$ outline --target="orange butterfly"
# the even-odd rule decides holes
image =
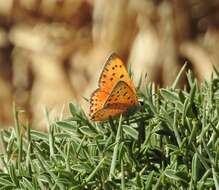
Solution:
[[[108,119],[111,117],[119,115],[123,113],[127,112],[130,107],[134,107],[138,105],[138,101],[135,88],[133,83],[121,59],[114,53],[108,58],[108,59],[104,67],[99,79],[99,88],[94,91],[91,96],[90,101],[91,106],[90,107],[90,114],[91,120],[96,121],[103,121]]]

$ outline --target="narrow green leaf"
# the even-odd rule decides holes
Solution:
[[[103,158],[95,168],[90,175],[86,178],[86,182],[88,182],[94,177],[97,172],[101,167],[103,164],[105,160],[105,158]]]
[[[0,178],[0,184],[6,187],[16,187],[16,184],[15,184],[8,180],[3,178]]]
[[[150,172],[150,173],[147,178],[145,189],[152,189],[153,179],[154,175],[154,171]]]
[[[119,124],[116,136],[115,144],[116,143],[113,151],[113,155],[111,165],[110,167],[109,178],[111,181],[113,174],[114,176],[114,172],[116,165],[116,164],[118,149],[121,136],[120,138],[120,136],[122,128],[122,115],[121,115],[119,120]]]
[[[23,187],[24,188],[28,190],[33,190],[34,188],[30,181],[29,181],[25,178],[24,178],[20,181],[20,185],[21,183]]]
[[[172,85],[172,89],[175,89],[177,84],[178,84],[179,80],[187,65],[187,61],[180,70],[175,80]]]
[[[123,125],[123,130],[125,133],[126,134],[130,136],[136,140],[138,139],[138,131],[130,126],[127,125]]]
[[[212,168],[213,178],[215,185],[216,190],[218,190],[219,188],[219,177],[218,173],[219,173],[218,171],[216,172],[215,168]]]
[[[178,175],[177,175],[176,171],[169,169],[167,169],[164,173],[168,178],[178,181],[183,181],[181,182],[187,183],[187,180],[186,180]]]

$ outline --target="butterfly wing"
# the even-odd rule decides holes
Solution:
[[[125,82],[121,81],[119,81],[113,89],[111,93],[108,97],[103,107],[95,112],[94,113],[91,117],[92,120],[97,121],[103,121],[107,119],[109,119],[109,117],[113,117],[121,114],[127,112],[129,107],[133,106],[138,105],[138,100],[136,95],[132,90]]]
[[[109,97],[108,93],[107,93],[99,88],[95,90],[92,94],[90,100],[90,114],[89,114],[91,117],[92,119],[92,115],[99,110],[103,108],[105,101],[105,100],[107,97],[108,95]]]
[[[130,86],[130,87],[135,93],[135,88],[133,83],[130,77],[129,76],[125,66],[122,61],[117,54],[113,53],[108,59],[106,63],[100,76],[99,83],[99,87],[109,93],[111,92],[113,88],[118,82],[119,81],[123,81]]]
[[[108,59],[104,67],[100,77],[98,85],[100,87],[92,93],[90,100],[90,115],[91,119],[97,121],[97,120],[101,121],[106,119],[101,119],[101,114],[103,118],[108,118],[111,116],[117,115],[122,113],[126,111],[126,109],[121,108],[120,110],[118,107],[118,103],[116,109],[110,108],[106,108],[108,104],[113,104],[113,102],[117,99],[113,99],[107,102],[107,101],[111,95],[115,93],[114,91],[121,87],[125,85],[117,82],[120,81],[124,83],[125,83],[129,90],[128,90],[127,94],[131,95],[136,94],[135,88],[133,83],[129,76],[124,64],[123,63],[121,59],[114,53],[108,58]],[[132,100],[135,104],[137,101],[137,97],[133,99],[133,96],[130,96],[130,102],[129,100],[125,100],[124,104],[125,102],[128,106],[128,104],[132,104]],[[124,90],[119,89],[120,93],[125,92]],[[121,97],[123,97],[122,95],[121,93]],[[128,95],[127,98],[128,99]]]
[[[110,118],[111,117],[113,117],[121,114],[127,111],[125,109],[113,108],[107,107],[109,108],[103,108],[97,111],[93,114],[91,115],[91,119],[94,121],[104,121]]]
[[[104,108],[108,107],[113,108],[122,108],[126,110],[127,108],[131,106],[138,105],[138,101],[136,93],[123,81],[119,81],[113,89],[111,93],[108,97],[104,105]]]

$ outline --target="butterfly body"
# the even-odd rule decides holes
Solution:
[[[104,67],[99,80],[99,88],[94,91],[91,96],[90,103],[91,103],[90,110],[90,116],[92,120],[97,121],[103,121],[115,116],[128,112],[129,109],[138,105],[138,101],[135,88],[133,83],[123,63],[119,57],[114,53],[108,58],[108,59]]]

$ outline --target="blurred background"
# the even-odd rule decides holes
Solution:
[[[171,84],[182,65],[187,61],[188,67],[192,69],[199,81],[209,79],[212,71],[212,65],[219,66],[219,0],[213,0],[122,0],[112,0],[108,1],[98,0],[9,0],[0,2],[0,127],[10,126],[13,122],[12,109],[13,100],[19,108],[26,110],[22,117],[24,122],[28,117],[35,128],[43,126],[45,116],[43,110],[46,106],[50,113],[50,119],[59,117],[61,113],[68,114],[67,104],[71,101],[79,103],[86,111],[90,105],[82,98],[88,98],[97,85],[97,80],[104,63],[112,51],[118,53],[126,64],[130,64],[133,72],[135,81],[138,81],[141,75],[147,73],[147,81],[153,81],[162,86],[167,86]],[[181,86],[186,81],[181,80]]]

